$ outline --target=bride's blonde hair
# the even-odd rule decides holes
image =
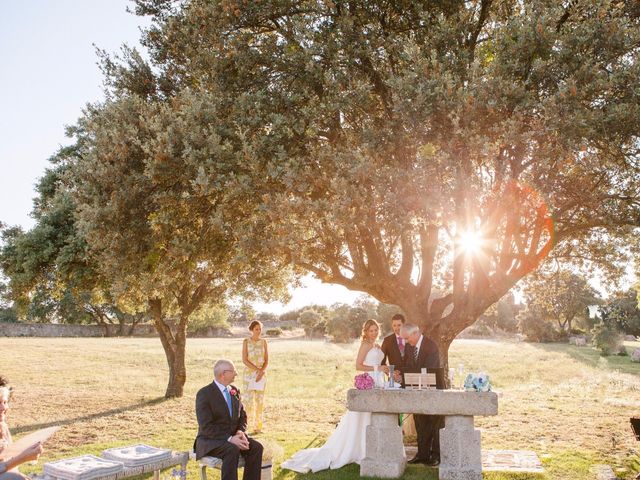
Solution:
[[[378,322],[374,319],[370,319],[366,321],[365,321],[362,327],[362,331],[361,340],[363,342],[367,340],[367,331],[370,327],[374,325],[378,327],[378,332],[380,332],[380,326]]]

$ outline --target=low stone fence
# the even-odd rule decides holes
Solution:
[[[0,323],[0,336],[9,337],[95,337],[116,336],[118,331],[119,325],[107,325],[109,335],[105,335],[105,327],[98,325],[80,325],[58,324],[35,324],[13,323]],[[149,337],[158,336],[154,326],[150,324],[143,324],[135,326],[133,336],[138,337]]]

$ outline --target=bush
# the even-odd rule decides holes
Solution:
[[[567,333],[559,331],[552,322],[546,320],[540,316],[536,315],[535,312],[530,312],[526,310],[519,315],[519,328],[522,334],[524,334],[529,341],[542,343],[551,342],[555,342],[563,340],[567,341]]]
[[[619,353],[622,342],[622,336],[613,325],[605,322],[601,322],[595,326],[592,332],[594,336],[593,341],[594,346],[599,349],[602,356],[607,356]]]
[[[336,311],[327,324],[327,333],[332,336],[334,342],[341,343],[346,343],[352,341],[360,336],[363,325],[369,317],[367,312],[364,308],[344,306]]]
[[[277,337],[282,335],[283,331],[281,328],[276,328],[278,327],[275,328],[267,329],[265,333],[266,333],[267,336],[272,336]]]
[[[313,309],[309,309],[302,312],[298,318],[299,323],[303,326],[306,335],[311,338],[322,337],[326,332],[326,321],[319,312]]]

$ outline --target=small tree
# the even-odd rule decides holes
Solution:
[[[326,321],[324,317],[314,309],[306,309],[299,314],[298,321],[303,327],[306,335],[311,338],[324,335],[326,331]]]
[[[638,307],[638,295],[636,289],[629,289],[628,291],[615,294],[604,306],[600,307],[600,315],[607,323],[618,331],[622,333],[636,336],[640,335],[640,310]]]
[[[523,284],[524,296],[526,305],[540,314],[543,318],[555,321],[557,325],[557,330],[569,334],[573,327],[573,322],[587,314],[589,306],[601,303],[600,296],[584,277],[567,269],[562,269],[555,271],[543,270],[527,278]]]

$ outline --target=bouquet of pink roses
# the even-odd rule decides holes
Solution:
[[[372,389],[374,386],[374,381],[372,377],[366,373],[362,373],[355,376],[355,385],[356,389],[363,390]]]

